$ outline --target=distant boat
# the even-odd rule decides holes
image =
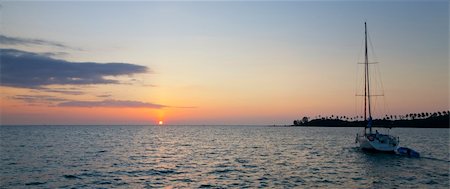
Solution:
[[[372,131],[372,123],[371,96],[370,86],[369,67],[368,57],[367,40],[367,24],[365,23],[365,49],[364,76],[364,108],[364,119],[367,123],[364,128],[363,134],[356,134],[356,143],[359,143],[360,148],[366,150],[371,150],[387,152],[394,152],[398,148],[399,142],[399,138],[388,134],[384,134]]]

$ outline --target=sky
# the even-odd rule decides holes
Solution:
[[[152,125],[161,121],[170,125],[239,124],[291,124],[293,120],[308,116],[344,115],[349,116],[361,115],[361,98],[355,97],[361,90],[361,66],[356,63],[363,61],[364,21],[368,26],[370,42],[369,59],[377,63],[371,71],[376,82],[372,93],[385,95],[374,100],[375,117],[390,114],[443,111],[449,109],[449,1],[229,1],[215,1],[63,2],[32,2],[2,1],[0,9],[0,64],[0,99],[0,121],[2,125],[62,125],[108,124],[127,125],[139,124]]]

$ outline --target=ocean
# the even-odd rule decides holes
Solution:
[[[385,154],[361,151],[355,144],[355,135],[363,128],[298,127],[241,126],[0,126],[0,188],[184,188],[449,188],[450,155],[449,150],[449,129],[392,129],[390,133],[400,137],[400,146],[407,146],[421,153],[422,158],[413,158],[392,154]]]

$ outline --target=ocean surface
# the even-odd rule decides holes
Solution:
[[[0,188],[194,188],[356,188],[449,188],[450,155],[449,150],[449,129],[393,129],[390,133],[400,136],[400,146],[410,147],[421,153],[422,158],[413,158],[392,154],[384,154],[365,152],[356,147],[355,136],[362,128],[297,127],[238,126],[0,126]]]

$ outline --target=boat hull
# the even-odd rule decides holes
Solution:
[[[357,143],[359,143],[361,149],[368,150],[372,150],[386,152],[395,152],[398,146],[398,142],[394,137],[387,135],[375,136],[377,135],[363,135],[361,136],[357,136]]]

